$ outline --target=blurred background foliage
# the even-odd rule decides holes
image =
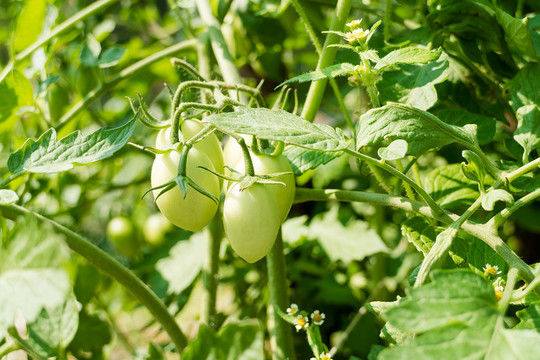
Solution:
[[[200,309],[202,249],[200,236],[172,227],[160,219],[151,196],[140,198],[150,187],[151,155],[127,146],[112,159],[50,176],[27,175],[11,185],[21,195],[21,204],[58,221],[85,236],[129,267],[163,299],[189,337],[196,334]],[[17,91],[19,102],[15,107],[0,96],[0,158],[2,163],[29,138],[35,139],[47,129],[56,126],[70,108],[127,66],[178,42],[195,37],[204,38],[205,26],[196,13],[195,0],[160,0],[153,2],[122,0],[83,21],[42,48],[16,66],[17,86],[3,91]],[[410,274],[423,258],[402,233],[403,213],[366,204],[326,203],[295,204],[284,229],[291,301],[308,311],[319,309],[327,315],[321,336],[331,346],[367,300],[392,301],[408,287]],[[482,7],[465,13],[448,1],[394,0],[390,43],[386,43],[380,30],[369,43],[383,55],[402,42],[441,46],[449,56],[450,70],[447,81],[436,85],[437,103],[429,110],[438,114],[458,107],[485,117],[493,134],[483,144],[487,152],[508,160],[520,160],[523,152],[512,137],[512,120],[504,86],[528,58],[517,58],[511,47],[505,50],[492,34],[499,30],[482,12]],[[314,69],[319,58],[294,8],[281,1],[243,0],[227,1],[213,0],[214,9],[235,62],[247,84],[255,86],[264,78],[263,94],[270,105],[275,98],[274,88],[286,79]],[[167,339],[144,309],[140,309],[125,291],[79,257],[64,251],[63,261],[54,264],[67,270],[80,306],[79,327],[69,350],[81,359],[126,358],[141,354],[149,341],[166,345]],[[58,139],[77,129],[87,134],[99,127],[121,124],[133,115],[127,99],[140,93],[156,118],[166,118],[170,112],[166,83],[174,89],[185,77],[166,57],[114,86],[59,130]],[[265,262],[248,264],[234,255],[226,242],[222,243],[219,277],[217,328],[228,319],[258,318],[264,324],[268,294]],[[93,1],[87,0],[2,0],[0,14],[0,62],[6,66],[13,51],[19,52],[43,34]],[[528,264],[540,261],[540,208],[537,202],[521,209],[503,228],[501,235]],[[381,191],[371,176],[359,176],[354,164],[340,158],[303,175],[298,181],[305,187]],[[379,336],[381,325],[375,316],[367,313],[356,326],[337,359],[346,359],[351,355],[366,358],[373,344],[383,344]],[[301,1],[321,43],[330,24],[335,4],[332,0]],[[452,145],[424,156],[418,161],[422,176],[461,160],[461,149]],[[540,39],[540,3],[534,0],[516,1],[498,1],[500,7],[509,13],[531,14],[530,23]],[[367,96],[344,79],[336,80],[354,119],[367,109]],[[384,1],[354,1],[349,19],[364,18],[370,25],[384,17]],[[131,222],[133,244],[127,249],[113,242],[106,226],[115,217],[125,217]],[[344,118],[330,89],[315,120],[344,128]],[[44,230],[36,224],[12,230],[14,238],[32,243],[36,235]],[[151,146],[157,133],[139,124],[131,141]],[[465,179],[457,187],[471,190],[452,199],[454,207],[477,196],[479,190]],[[294,334],[298,358],[309,358],[311,352],[302,334]],[[336,62],[356,62],[354,53],[339,49]],[[185,51],[177,55],[196,65],[197,53]],[[391,71],[384,76],[378,88],[384,95],[384,85],[393,81]],[[301,103],[309,84],[295,85]],[[218,67],[213,65],[213,77],[220,78]]]

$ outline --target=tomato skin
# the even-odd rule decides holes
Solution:
[[[156,203],[161,212],[172,224],[189,231],[196,231],[200,230],[209,223],[217,211],[218,205],[213,200],[189,187],[185,199],[180,187],[176,186],[157,198],[162,189],[153,190],[154,197],[157,199]],[[189,152],[186,167],[186,175],[198,185],[219,199],[220,191],[220,186],[218,178],[206,170],[198,167],[202,166],[214,171],[213,163],[208,156],[197,148],[193,147]],[[180,157],[180,153],[176,151],[171,151],[164,154],[158,154],[155,159],[152,167],[151,178],[152,188],[165,184],[177,176]]]
[[[274,193],[275,198],[277,199],[280,212],[281,220],[284,221],[288,214],[293,203],[296,189],[295,186],[295,178],[288,160],[282,155],[276,156],[278,157],[267,155],[257,155],[250,153],[256,176],[257,175],[265,175],[282,172],[292,172],[289,174],[281,175],[273,178],[270,180],[282,182],[286,185],[276,184],[266,184]],[[238,171],[244,173],[245,165],[244,160],[242,157],[233,168]]]
[[[225,232],[234,251],[238,255],[249,263],[253,263],[264,257],[272,248],[278,234],[281,225],[281,221],[278,202],[277,202],[273,191],[266,185],[256,183],[240,192],[238,184],[233,184],[227,192],[223,208],[223,221]]]
[[[231,137],[229,137],[225,144],[223,151],[223,157],[225,165],[235,168],[236,164],[243,159],[243,152],[241,147],[235,139]],[[245,141],[248,146],[251,146],[252,142],[252,136],[244,135],[240,135]]]
[[[127,256],[132,257],[136,256],[139,252],[140,246],[137,239],[135,229],[131,221],[127,217],[121,216],[117,216],[110,220],[107,226],[106,232],[108,237],[119,252]]]
[[[214,166],[214,170],[219,173],[223,173],[224,165],[223,153],[220,141],[214,132],[200,141],[193,145],[193,147],[204,152],[211,160]],[[190,139],[204,128],[204,126],[199,120],[193,119],[185,119],[181,125],[181,134],[180,139],[186,141]],[[160,130],[156,139],[156,149],[165,148],[171,145],[170,137],[171,127]]]

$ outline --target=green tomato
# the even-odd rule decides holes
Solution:
[[[153,191],[154,195],[157,199],[156,203],[162,214],[173,224],[181,228],[194,232],[200,230],[210,222],[217,210],[218,206],[213,200],[189,187],[185,199],[180,187],[176,186],[157,198],[162,189],[157,189]],[[199,166],[214,170],[213,164],[209,157],[202,151],[194,147],[189,152],[187,162],[186,171],[186,175],[201,187],[218,198],[220,194],[220,185],[217,177]],[[177,176],[180,157],[180,153],[176,151],[171,151],[165,154],[158,154],[155,159],[152,167],[151,178],[152,188],[165,184]]]
[[[202,151],[209,157],[213,164],[215,171],[222,173],[224,168],[223,152],[221,146],[221,144],[214,132],[192,146]],[[193,119],[186,119],[181,125],[181,137],[179,137],[185,141],[190,139],[204,128],[204,126],[199,120]],[[156,138],[156,148],[165,148],[171,145],[170,138],[171,127],[161,129]]]
[[[223,221],[225,232],[232,247],[236,254],[248,262],[253,263],[264,257],[271,249],[275,241],[281,225],[281,220],[279,207],[273,190],[266,185],[256,183],[240,192],[238,184],[233,184],[227,192],[223,208]]]
[[[239,161],[243,159],[243,155],[242,148],[234,138],[230,137],[225,144],[223,152],[223,156],[225,165],[229,166],[234,168]],[[245,141],[248,146],[251,146],[252,142],[252,136],[244,135],[240,135]]]
[[[137,255],[140,249],[140,245],[137,240],[136,233],[131,221],[127,217],[119,216],[110,220],[106,228],[107,235],[118,251],[126,256],[133,257]]]
[[[269,184],[267,185],[274,195],[277,200],[280,212],[281,221],[285,220],[293,203],[295,194],[295,178],[288,160],[282,155],[276,156],[278,157],[267,155],[257,155],[250,153],[256,176],[257,175],[265,175],[283,172],[292,172],[289,174],[281,175],[273,178],[270,180],[282,182],[286,185],[276,184]],[[241,173],[245,173],[245,163],[243,157],[233,168]]]
[[[144,237],[147,243],[154,246],[159,246],[164,242],[166,233],[172,229],[172,225],[162,213],[156,213],[151,215],[146,219],[143,230]]]

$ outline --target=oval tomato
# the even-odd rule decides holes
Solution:
[[[286,185],[276,184],[266,184],[274,193],[275,198],[277,199],[282,222],[286,219],[294,200],[295,192],[295,178],[288,160],[282,155],[276,157],[268,155],[257,155],[250,153],[256,175],[265,175],[283,172],[292,172],[289,174],[281,175],[273,178],[270,180],[282,182]],[[242,157],[236,165],[234,169],[244,174],[245,165],[244,160]]]
[[[253,263],[264,257],[271,249],[277,237],[281,224],[280,210],[273,191],[266,185],[257,183],[240,192],[238,184],[233,184],[227,192],[223,208],[223,221],[225,232],[234,251],[241,257],[249,263]]]
[[[214,170],[222,174],[224,167],[223,152],[221,147],[221,143],[215,133],[212,133],[200,141],[193,145],[193,147],[204,152],[211,160],[214,166]],[[181,126],[181,134],[185,142],[190,139],[204,128],[204,126],[199,120],[193,119],[185,119]],[[165,148],[171,145],[170,136],[171,127],[160,130],[156,139],[156,148]]]
[[[243,158],[243,153],[241,147],[236,140],[231,137],[229,137],[225,144],[223,151],[223,157],[225,165],[227,165],[234,168],[239,161]],[[244,135],[240,135],[245,141],[248,146],[251,146],[252,142],[252,136]]]
[[[164,242],[166,233],[172,228],[172,225],[162,213],[158,212],[157,213],[150,215],[146,220],[144,224],[143,233],[145,239],[148,244],[155,246],[161,245]]]
[[[140,245],[137,239],[135,229],[131,221],[127,217],[121,216],[117,216],[110,220],[106,228],[107,235],[118,251],[126,256],[133,257],[137,255],[140,249]]]
[[[208,224],[217,211],[218,205],[211,199],[190,187],[185,198],[179,187],[176,186],[162,195],[157,199],[156,203],[162,214],[172,223],[181,228],[192,231],[198,231]],[[186,175],[201,187],[218,198],[220,194],[220,186],[218,178],[206,170],[198,167],[202,166],[214,171],[213,163],[208,156],[197,148],[193,147],[189,152],[187,162],[186,171]],[[165,184],[177,176],[180,157],[180,153],[176,151],[171,151],[165,154],[158,154],[155,159],[152,167],[151,178],[152,188]],[[163,189],[158,189],[153,191],[156,198]]]

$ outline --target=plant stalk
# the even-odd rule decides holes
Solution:
[[[281,228],[271,252],[266,256],[269,281],[270,299],[269,298],[270,305],[268,308],[268,329],[270,334],[274,360],[280,360],[284,359],[295,360],[296,358],[292,341],[292,327],[280,317],[275,309],[276,307],[283,311],[289,304],[289,299],[287,293],[286,264],[283,249],[283,242]]]
[[[202,278],[205,292],[203,294],[201,317],[202,322],[216,330],[217,326],[216,316],[217,314],[216,305],[217,291],[219,280],[218,274],[219,262],[219,252],[223,233],[222,212],[220,207],[214,218],[208,227],[209,233],[206,240],[206,256],[202,270]]]

